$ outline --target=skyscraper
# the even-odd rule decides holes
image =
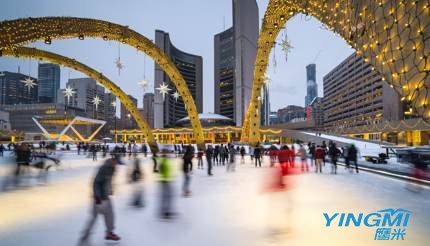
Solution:
[[[390,87],[386,81],[382,79],[382,75],[372,68],[370,64],[366,62],[362,56],[355,52],[330,71],[323,79],[324,98],[323,102],[324,116],[324,127],[329,130],[344,129],[376,124],[386,121],[397,121],[402,120],[404,116],[402,111],[403,106],[399,96],[394,89]]]
[[[38,90],[37,79],[28,76],[20,73],[6,72],[0,72],[0,105],[30,104],[37,103],[38,99]],[[23,81],[29,78],[32,79],[35,84],[32,88],[26,87]]]
[[[56,64],[46,63],[39,63],[38,70],[38,99],[40,103],[57,103],[57,92],[60,88],[60,66]]]
[[[152,129],[154,126],[154,93],[145,93],[143,97],[143,116],[147,122],[150,126]]]
[[[189,90],[193,98],[199,113],[203,112],[203,61],[202,57],[184,52],[175,47],[170,40],[169,34],[160,30],[156,30],[155,35],[155,44],[170,57],[185,80]],[[155,63],[154,88],[158,88],[162,83],[166,83],[171,90],[165,98],[156,90],[154,101],[154,128],[174,127],[177,120],[184,118],[188,115],[181,97],[176,99],[172,95],[176,90],[174,85],[158,64]]]
[[[121,129],[133,129],[137,128],[137,124],[134,118],[130,113],[125,107],[122,103],[121,105],[120,112],[120,125]],[[132,95],[128,95],[129,97],[137,107],[138,102],[136,98],[135,99]]]
[[[261,105],[261,109],[260,118],[261,120],[260,124],[263,126],[269,125],[270,123],[270,105],[269,90],[268,86],[263,86],[262,90],[262,94],[261,99],[262,100]]]
[[[233,26],[230,28],[214,36],[214,76],[215,96],[214,101],[215,109],[215,113],[217,113],[233,119],[238,126],[242,125],[243,120],[251,97],[255,57],[257,50],[257,42],[259,31],[259,22],[258,7],[255,0],[233,0]]]
[[[103,86],[97,84],[95,80],[91,78],[77,78],[73,79],[69,79],[66,85],[67,87],[71,87],[75,92],[73,96],[68,101],[63,94],[63,90],[59,90],[57,94],[58,102],[63,103],[67,105],[84,109],[88,117],[93,118],[101,119],[105,119],[105,90]],[[97,113],[96,111],[96,107],[93,103],[93,100],[97,95],[102,102],[97,106]]]
[[[310,64],[306,66],[307,88],[307,94],[305,98],[305,108],[307,108],[314,99],[314,98],[318,97],[318,87],[316,81],[316,65],[314,64]]]

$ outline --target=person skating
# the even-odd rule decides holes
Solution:
[[[163,149],[159,158],[159,165],[160,183],[161,197],[160,195],[161,200],[160,205],[160,214],[161,218],[166,219],[172,219],[175,214],[174,214],[172,206],[173,204],[173,194],[171,182],[173,181],[173,168],[170,160],[168,157],[168,150]]]
[[[258,166],[261,167],[261,149],[259,145],[257,145],[254,150],[253,154],[255,161],[255,167],[257,167],[257,162],[258,164]]]
[[[213,145],[209,145],[207,149],[206,150],[206,158],[208,169],[207,171],[209,176],[210,176],[214,175],[212,173],[212,158],[214,150],[212,146]]]
[[[191,178],[192,166],[192,159],[194,155],[194,151],[192,146],[190,145],[189,144],[186,148],[186,150],[183,157],[183,169],[184,177],[183,190],[183,196],[185,196],[186,197],[191,195],[190,186]]]
[[[123,164],[120,159],[119,153],[113,152],[111,158],[107,159],[104,163],[99,169],[93,181],[93,203],[91,212],[89,220],[83,231],[80,241],[81,244],[86,242],[88,240],[95,222],[99,214],[103,215],[105,221],[106,229],[105,239],[111,241],[119,241],[120,237],[113,232],[114,228],[114,213],[110,197],[113,193],[112,188],[112,179],[116,169],[116,164]]]
[[[229,148],[229,152],[228,150],[229,156],[229,158],[227,160],[227,171],[235,171],[235,153],[236,151],[233,145],[230,145]]]
[[[327,145],[325,141],[322,141],[321,149],[322,148],[324,152],[323,166],[325,166],[326,160],[325,161],[325,156],[326,156],[328,152],[327,149]]]
[[[3,145],[4,144],[0,144],[0,156],[3,157],[4,149],[5,149]]]
[[[309,146],[309,154],[311,158],[311,166],[316,165],[316,158],[315,154],[316,150],[315,143],[311,143],[307,146]]]
[[[218,167],[219,163],[219,157],[218,159],[219,153],[219,147],[217,144],[214,149],[214,155],[213,153],[214,160],[213,158],[214,164],[216,164]]]
[[[222,143],[219,149],[220,160],[220,164],[222,165],[225,165],[225,158],[226,152],[223,144]]]
[[[323,160],[325,157],[325,152],[322,147],[318,145],[315,151],[316,165],[316,172],[318,172],[318,169],[320,173],[322,173],[322,170]]]
[[[353,162],[355,164],[356,172],[357,173],[359,173],[357,161],[357,150],[354,144],[353,144],[349,147],[348,151],[348,155],[349,163]]]
[[[300,146],[298,150],[297,154],[299,157],[301,161],[301,170],[302,172],[306,170],[307,171],[309,171],[309,167],[307,161],[306,153],[305,149],[301,143]]]
[[[337,174],[337,161],[340,154],[340,152],[335,143],[334,144],[333,142],[329,144],[329,147],[328,154],[331,160],[333,166],[332,167],[332,173]]]
[[[241,146],[240,149],[241,161],[242,165],[245,161],[245,154],[246,152],[244,146]]]
[[[198,167],[199,169],[203,169],[203,158],[204,152],[202,150],[198,150],[197,155],[198,163]]]
[[[137,154],[134,154],[133,166],[131,171],[130,174],[130,183],[131,183],[133,187],[132,198],[130,204],[130,205],[135,207],[140,208],[144,206],[143,195],[143,189],[141,180],[143,179],[143,174],[142,170],[140,166],[140,160],[137,156]]]

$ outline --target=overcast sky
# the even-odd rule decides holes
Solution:
[[[2,0],[2,6],[0,10],[0,20],[8,20],[26,17],[55,16],[71,16],[102,19],[127,26],[153,40],[156,28],[170,33],[171,40],[177,48],[190,53],[199,55],[203,57],[204,101],[204,112],[213,112],[214,105],[213,98],[213,35],[223,30],[224,26],[228,29],[232,24],[232,0],[142,0],[56,0]],[[305,66],[310,63],[316,63],[319,95],[322,95],[322,78],[326,74],[344,59],[354,51],[340,38],[328,31],[321,29],[321,23],[314,19],[298,15],[288,22],[286,28],[287,33],[293,47],[286,60],[280,46],[275,48],[276,60],[276,66],[274,66],[273,52],[269,70],[272,81],[270,88],[270,98],[272,111],[291,104],[304,106],[304,99],[306,92],[306,79]],[[51,46],[40,43],[30,45],[73,58],[100,71],[114,82],[119,84],[124,91],[138,98],[140,108],[142,104],[143,90],[136,90],[138,81],[142,79],[146,70],[146,77],[153,85],[153,61],[146,56],[146,68],[144,70],[145,56],[135,50],[124,45],[120,46],[120,55],[125,67],[119,76],[114,62],[118,55],[118,43],[111,41],[107,42],[100,39],[86,39],[82,41],[76,39],[59,41],[55,40]],[[37,62],[7,57],[0,57],[0,71],[17,71],[17,67],[21,66],[21,72],[37,77]],[[61,79],[63,88],[68,78],[84,77],[84,75],[67,68],[62,68]],[[268,0],[258,0],[260,16],[260,23],[264,14]],[[284,38],[284,31],[277,39]]]

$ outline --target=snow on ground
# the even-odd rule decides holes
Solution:
[[[379,153],[386,153],[386,149],[381,147],[384,145],[382,145],[368,142],[364,141],[356,140],[348,138],[344,138],[342,137],[324,134],[322,134],[317,136],[331,140],[342,142],[350,144],[353,144],[358,148],[360,157],[361,156],[378,156]],[[301,132],[310,135],[315,135],[315,133],[303,132]]]
[[[430,225],[430,189],[424,188],[418,193],[409,191],[405,182],[369,173],[350,173],[339,167],[339,175],[330,174],[330,165],[325,165],[323,175],[312,172],[288,177],[288,191],[270,193],[262,192],[263,182],[268,180],[269,174],[273,169],[267,167],[267,159],[264,168],[254,168],[248,157],[245,164],[237,164],[237,170],[233,173],[227,173],[224,166],[214,166],[214,176],[208,177],[205,170],[194,169],[191,186],[193,194],[191,198],[179,197],[182,180],[180,169],[180,159],[176,160],[177,170],[174,185],[175,196],[174,209],[179,213],[177,218],[170,222],[157,219],[156,213],[158,208],[159,190],[156,175],[151,172],[152,161],[147,157],[143,162],[145,173],[144,179],[146,207],[140,211],[127,206],[130,196],[131,188],[126,181],[126,167],[121,166],[116,174],[113,200],[116,219],[116,231],[122,238],[121,245],[161,245],[190,246],[248,245],[252,246],[281,245],[379,245],[383,242],[374,241],[376,228],[356,227],[339,228],[335,227],[326,227],[323,213],[348,212],[367,213],[386,208],[403,208],[411,211],[410,224],[407,229],[404,241],[389,241],[397,245],[427,245],[430,237],[427,232]],[[61,172],[53,172],[50,184],[23,190],[0,193],[0,245],[14,246],[31,245],[58,246],[76,245],[79,234],[88,216],[90,191],[90,182],[97,166],[82,166],[79,171],[67,169],[63,171],[70,175],[66,178],[56,178]],[[92,239],[92,245],[105,245],[103,238],[104,229],[103,220],[99,218]],[[86,160],[75,160],[80,163]]]

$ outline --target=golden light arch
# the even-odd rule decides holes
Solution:
[[[69,17],[42,17],[40,18],[30,18],[13,20],[0,22],[0,54],[26,44],[40,40],[45,40],[45,43],[49,43],[55,39],[84,38],[88,37],[95,38],[103,38],[103,40],[115,40],[131,46],[151,57],[164,71],[168,75],[180,94],[187,107],[186,107],[196,139],[196,143],[204,143],[203,131],[196,107],[194,101],[185,81],[176,67],[166,54],[147,38],[126,26],[119,25],[114,23],[93,19]]]
[[[258,97],[262,88],[264,75],[267,68],[270,52],[281,29],[290,18],[299,13],[312,16],[316,18],[341,37],[350,45],[375,69],[380,72],[383,77],[400,95],[403,101],[407,103],[413,113],[425,119],[430,119],[429,99],[430,75],[430,0],[346,0],[342,1],[328,0],[310,0],[306,1],[296,0],[270,0],[266,10],[258,41],[258,47],[254,70],[254,78],[251,98],[242,132],[242,141],[254,143],[259,140],[259,131],[260,123],[258,111],[260,107]]]
[[[124,106],[130,113],[136,121],[137,125],[144,133],[147,142],[152,146],[155,142],[155,140],[150,127],[140,113],[137,107],[125,92],[114,83],[101,73],[89,67],[88,66],[73,59],[50,52],[34,48],[21,47],[17,47],[13,49],[8,49],[3,51],[3,56],[11,56],[42,60],[68,67],[85,74],[95,80],[102,85],[118,98]]]

